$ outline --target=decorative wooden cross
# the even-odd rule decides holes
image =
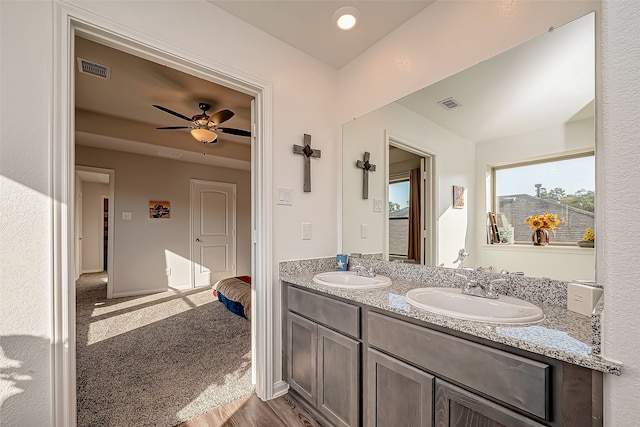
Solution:
[[[363,169],[363,199],[368,199],[368,172],[372,170],[372,172],[376,170],[376,165],[369,163],[370,153],[365,151],[364,155],[363,160],[357,160],[356,166]]]
[[[293,153],[298,154],[303,154],[305,163],[304,164],[304,192],[311,192],[310,160],[310,157],[321,158],[321,150],[317,150],[311,149],[311,135],[304,134],[304,147],[297,145],[293,144]]]

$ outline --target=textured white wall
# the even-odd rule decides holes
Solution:
[[[50,424],[50,408],[51,362],[50,357],[52,278],[51,250],[53,245],[51,227],[52,220],[49,175],[50,164],[49,141],[51,109],[50,101],[52,55],[50,37],[52,33],[52,4],[35,2],[1,1],[0,6],[0,144],[0,371],[0,425],[32,425],[45,426]],[[25,126],[25,118],[37,111],[39,119]]]
[[[599,176],[600,183],[597,210],[599,237],[604,247],[598,253],[598,281],[605,283],[604,347],[605,355],[624,363],[621,377],[605,376],[605,426],[636,426],[640,419],[640,354],[639,350],[640,330],[638,323],[640,319],[640,228],[637,219],[640,208],[640,188],[638,175],[640,171],[640,55],[640,1],[604,0],[603,7],[602,103],[600,127],[603,138],[597,147],[602,166]]]
[[[103,242],[104,230],[103,196],[109,196],[109,185],[107,184],[88,182],[82,182],[82,200],[83,204],[82,221],[82,272],[95,272],[103,270],[103,258],[104,246]]]

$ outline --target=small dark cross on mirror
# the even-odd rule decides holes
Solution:
[[[313,149],[311,147],[311,135],[304,134],[304,147],[297,145],[293,144],[293,153],[298,154],[303,154],[305,163],[304,164],[304,192],[311,192],[310,160],[310,157],[321,158],[321,150]]]
[[[363,199],[368,199],[368,186],[369,188],[368,181],[369,171],[376,171],[376,165],[369,163],[370,156],[370,152],[365,152],[364,155],[363,160],[357,160],[356,165],[359,168],[363,169]]]

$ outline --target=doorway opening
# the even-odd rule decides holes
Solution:
[[[419,148],[391,136],[387,136],[387,167],[385,203],[385,240],[385,254],[386,259],[425,265],[434,265],[436,257],[435,233],[436,229],[434,222],[435,216],[433,212],[435,183],[434,178],[434,156]]]
[[[75,242],[74,226],[75,176],[74,158],[75,130],[74,74],[75,63],[74,48],[76,36],[82,36],[163,64],[249,94],[256,100],[253,111],[251,164],[254,171],[251,175],[252,194],[251,199],[251,271],[254,278],[251,333],[252,370],[258,396],[266,400],[286,392],[286,385],[273,383],[273,354],[270,350],[273,333],[268,309],[272,296],[271,229],[271,144],[270,121],[271,89],[268,83],[246,75],[241,78],[233,77],[233,70],[182,51],[160,40],[148,38],[142,44],[136,41],[138,34],[128,29],[103,20],[74,7],[56,4],[58,20],[56,27],[54,65],[58,76],[53,95],[56,107],[54,144],[55,150],[52,170],[54,199],[59,203],[55,204],[53,234],[58,250],[54,251],[55,290],[52,314],[54,353],[53,403],[57,422],[61,425],[74,425],[76,412],[75,347]],[[110,209],[118,203],[111,199]]]

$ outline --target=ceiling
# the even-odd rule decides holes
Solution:
[[[592,15],[571,22],[427,87],[397,101],[404,107],[473,142],[493,140],[527,133],[594,116],[595,78],[595,23]],[[448,98],[452,98],[462,106],[449,110],[444,108],[437,102]]]
[[[236,115],[222,126],[250,130],[251,96],[77,36],[75,46],[76,56],[110,68],[109,79],[104,79],[75,70],[76,141],[78,145],[108,149],[193,162],[249,170],[251,154],[250,138],[220,134],[218,143],[207,145],[196,142],[187,130],[156,130],[157,127],[190,125],[185,120],[154,108],[153,104],[160,105],[188,117],[199,114],[198,103],[205,102],[211,105],[210,115],[222,109],[231,109]],[[337,69],[359,55],[373,44],[430,4],[434,0],[355,1],[217,1],[209,0],[215,5]],[[339,31],[331,21],[334,10],[347,4],[357,7],[360,13],[360,21],[357,27],[349,31]]]
[[[196,142],[187,130],[156,130],[157,127],[190,125],[186,121],[152,107],[156,103],[188,117],[199,114],[198,103],[205,102],[211,104],[210,114],[223,109],[231,109],[236,115],[222,126],[250,130],[250,96],[214,83],[85,39],[76,38],[76,56],[110,67],[110,78],[104,79],[75,71],[76,144],[219,166],[250,170],[251,138],[220,134],[219,143],[207,145]],[[536,122],[539,129],[544,121],[568,120],[593,98],[593,94],[576,93],[578,84],[593,88],[593,43],[584,45],[584,34],[588,33],[593,40],[594,20],[577,20],[527,44],[527,55],[520,49],[514,49],[404,98],[402,104],[457,134],[476,142],[526,131]],[[306,52],[335,66],[360,54],[379,39],[432,2],[428,1],[362,1],[349,3],[360,10],[362,27],[346,32],[338,32],[330,21],[333,10],[347,3],[336,1],[210,1]],[[453,110],[444,110],[435,102],[451,96],[461,103],[463,107]],[[553,52],[543,61],[539,59],[542,52]],[[353,42],[345,42],[344,37],[355,36]],[[369,18],[376,25],[369,29]],[[575,34],[565,37],[571,28]]]
[[[208,0],[209,2],[290,45],[335,68],[339,69],[358,56],[371,46],[436,0],[383,0],[335,1],[325,0],[273,1],[251,0]],[[335,11],[344,6],[356,7],[360,15],[357,26],[347,31],[338,29],[332,19]]]

